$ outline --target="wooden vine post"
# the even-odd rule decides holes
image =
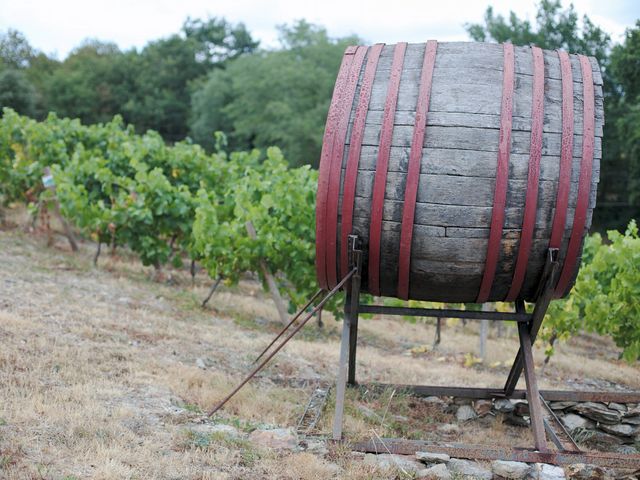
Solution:
[[[52,192],[52,198],[50,202],[53,208],[53,212],[63,227],[64,234],[68,240],[72,251],[77,252],[78,250],[78,245],[72,230],[68,223],[61,214],[58,200],[56,196],[56,187],[49,167],[44,167],[44,174],[42,178],[43,186],[47,189]],[[46,204],[41,207],[47,209]]]
[[[274,277],[269,270],[265,261],[261,258],[260,263],[261,271],[267,282],[268,288],[278,312],[281,321],[284,325],[288,323],[288,314],[286,306],[281,296]],[[255,239],[258,237],[256,231],[251,221],[247,221],[245,225],[250,238]]]

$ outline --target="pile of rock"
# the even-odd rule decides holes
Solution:
[[[609,472],[599,467],[581,464],[570,465],[564,469],[554,465],[539,463],[530,464],[521,462],[496,460],[489,464],[460,459],[451,458],[445,454],[426,452],[418,452],[413,456],[408,456],[389,454],[368,454],[364,456],[364,463],[379,468],[395,470],[417,479],[443,480],[464,479],[493,480],[491,479],[530,480],[596,479],[601,480],[614,478],[614,472]]]
[[[633,453],[633,449],[640,451],[640,405],[633,404],[563,401],[549,402],[551,408],[569,431],[578,441],[609,450],[613,449]],[[454,413],[459,422],[465,422],[489,415],[502,415],[506,422],[512,424],[520,426],[529,426],[529,409],[526,400],[502,399],[472,401],[467,399],[453,399],[445,403],[445,408]],[[424,401],[435,402],[435,398],[427,397]]]

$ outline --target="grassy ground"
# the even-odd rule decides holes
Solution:
[[[0,478],[95,479],[146,478],[332,478],[340,467],[339,478],[382,478],[380,474],[345,451],[326,458],[306,452],[280,453],[260,449],[246,441],[198,434],[206,410],[218,402],[247,370],[255,353],[265,346],[279,326],[275,309],[256,283],[247,280],[235,288],[221,288],[204,311],[199,305],[211,282],[201,273],[193,286],[187,274],[173,271],[171,285],[151,280],[152,273],[130,258],[102,256],[97,269],[92,264],[93,245],[83,244],[80,252],[72,254],[61,237],[48,247],[44,238],[25,234],[19,229],[0,230]],[[515,332],[509,329],[499,339],[493,331],[488,343],[488,364],[469,366],[464,354],[477,352],[477,325],[447,324],[440,347],[431,350],[434,325],[382,318],[362,321],[357,374],[362,381],[491,386],[502,385],[517,347]],[[231,424],[247,432],[262,425],[295,426],[312,389],[290,388],[269,379],[303,378],[330,381],[335,377],[338,351],[339,324],[327,316],[323,331],[311,324],[275,358],[262,377],[243,390],[215,421]],[[399,392],[376,393],[350,390],[345,430],[354,437],[397,435],[415,438],[435,438],[480,443],[529,444],[528,430],[503,424],[499,419],[478,421],[444,430],[439,426],[456,423],[451,415]],[[595,337],[580,337],[560,346],[540,382],[543,388],[640,388],[640,369],[617,361],[617,351],[609,341]],[[331,404],[320,424],[320,433],[329,431]],[[373,419],[363,405],[385,418],[383,422]],[[536,360],[542,361],[542,350],[536,349]]]

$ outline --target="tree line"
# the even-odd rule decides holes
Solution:
[[[318,165],[324,126],[334,82],[344,49],[348,44],[363,43],[358,37],[331,38],[325,29],[302,20],[279,28],[280,45],[276,48],[263,49],[242,23],[234,24],[219,18],[187,19],[177,34],[149,42],[144,48],[121,51],[116,44],[88,39],[61,61],[33,48],[20,32],[10,30],[0,35],[0,107],[10,107],[22,114],[42,121],[50,111],[61,117],[79,118],[86,124],[110,121],[117,113],[139,133],[155,129],[169,144],[187,138],[211,151],[215,144],[214,131],[224,131],[231,149],[242,150],[278,145],[292,165]],[[614,45],[609,35],[585,16],[581,18],[572,6],[564,9],[559,0],[541,0],[534,23],[512,13],[507,17],[496,15],[490,6],[481,23],[464,25],[471,39],[477,41],[511,42],[517,45],[534,44],[547,49],[560,48],[597,57],[603,69],[605,100],[605,126],[601,175],[593,227],[599,230],[624,227],[629,219],[640,216],[640,83],[640,20],[628,30],[622,43]]]

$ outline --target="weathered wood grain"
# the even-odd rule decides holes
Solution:
[[[427,133],[430,126],[487,128],[500,129],[500,115],[495,114],[448,112],[438,112],[430,111],[427,117]],[[544,115],[543,132],[556,133],[562,133],[562,120],[559,114],[546,109]],[[415,122],[415,111],[397,111],[395,115],[394,126],[413,126]],[[530,132],[531,126],[531,116],[519,117],[515,115],[512,119],[512,131],[519,131]],[[369,109],[365,124],[372,125],[381,125],[383,111]],[[582,134],[583,115],[575,115],[574,120],[574,134]],[[602,138],[603,126],[601,122],[596,124],[595,135]],[[352,121],[348,130],[347,139],[351,134]]]
[[[495,180],[490,178],[443,175],[421,174],[416,202],[452,205],[473,206],[492,206]],[[403,201],[404,197],[404,187],[406,175],[398,172],[388,172],[385,194],[385,200]],[[369,197],[373,187],[375,172],[369,171],[360,171],[356,183],[356,197]],[[511,179],[509,183],[507,196],[513,204],[523,205],[526,191],[526,180]],[[557,185],[555,181],[541,180],[539,184],[538,202],[543,205],[554,204]],[[578,183],[571,182],[570,199],[576,195]],[[590,196],[595,197],[597,191],[593,188]],[[570,206],[576,204],[570,202]]]
[[[491,220],[492,207],[465,206],[427,203],[417,203],[414,221],[415,225],[426,225],[446,227],[473,228],[488,228]],[[522,224],[523,206],[518,207],[506,207],[504,229],[520,229]],[[383,211],[383,221],[401,222],[402,210],[403,202],[386,200]],[[370,214],[370,198],[362,197],[356,197],[354,204],[354,223],[356,218],[368,219]],[[539,228],[550,225],[553,218],[554,208],[547,206],[538,210],[538,214],[535,225]],[[569,207],[567,217],[567,229],[572,223],[574,207]]]
[[[491,178],[495,178],[497,155],[493,152],[489,152],[470,150],[444,149],[433,149],[423,148],[420,174],[426,174]],[[509,179],[526,179],[528,175],[529,154],[511,154],[509,165]],[[405,173],[407,170],[410,148],[406,147],[391,147],[390,158],[388,172],[400,172]],[[545,155],[541,159],[540,180],[557,181],[558,177],[560,160],[558,156]],[[362,146],[359,164],[359,171],[375,171],[378,149],[374,146]],[[579,178],[579,165],[582,157],[573,158],[572,181],[577,182]],[[599,180],[600,163],[598,158],[593,167],[593,180],[596,184]],[[343,163],[343,171],[346,167],[346,160],[348,153],[346,151]]]
[[[443,42],[438,44],[435,67],[436,70],[440,68],[456,68],[463,66],[485,70],[495,70],[502,71],[503,63],[503,48],[501,44],[466,42]],[[529,47],[515,47],[515,73],[532,76],[531,51]],[[422,57],[424,50],[424,44],[409,44],[405,56],[404,69],[420,69]],[[556,52],[544,50],[545,78],[561,79],[559,61]],[[393,45],[386,45],[383,49],[379,61],[378,70],[390,70]],[[570,55],[573,77],[577,81],[582,81],[581,69],[576,55]],[[590,58],[595,85],[602,85],[602,77],[596,59]]]
[[[431,126],[425,138],[424,147],[431,148],[465,149],[469,150],[498,152],[499,130],[492,129],[461,127],[453,127]],[[511,153],[520,154],[529,154],[530,136],[529,132],[513,131],[511,137]],[[391,145],[398,147],[410,147],[414,127],[408,126],[398,126],[393,129],[392,141]],[[560,155],[561,139],[561,133],[545,133],[543,136],[542,155]],[[377,146],[380,132],[379,126],[372,126],[366,125],[362,145]],[[582,135],[574,135],[573,152],[573,157],[582,157]],[[601,158],[601,139],[596,136],[594,147],[594,157]]]
[[[494,72],[500,75],[485,74],[477,70],[462,67],[445,71],[436,68],[433,75],[432,96],[429,107],[430,111],[461,112],[499,114],[502,88],[502,72]],[[404,70],[400,89],[397,110],[415,110],[417,95],[417,87],[420,75],[420,70]],[[513,116],[528,116],[531,110],[532,76],[517,76],[515,83]],[[374,81],[370,110],[379,110],[384,108],[383,104],[388,83],[388,76],[379,74]],[[545,108],[559,104],[562,99],[561,80],[546,79],[544,99]],[[603,91],[601,86],[595,86],[596,119],[603,119]],[[577,112],[582,112],[582,84],[574,81],[574,106]]]

